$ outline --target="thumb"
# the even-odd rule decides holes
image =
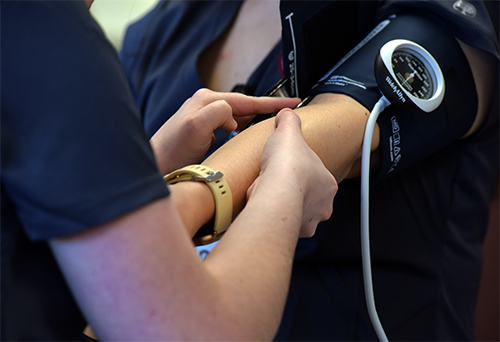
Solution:
[[[289,109],[283,109],[277,114],[275,118],[275,122],[276,128],[282,127],[286,128],[295,129],[301,130],[301,120],[300,118],[293,110]]]

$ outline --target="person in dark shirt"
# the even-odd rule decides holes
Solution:
[[[395,115],[399,120],[409,114],[391,105],[380,116],[372,144],[373,176],[370,211],[374,289],[379,316],[390,340],[471,340],[473,336],[473,314],[481,267],[481,244],[485,233],[490,203],[499,174],[498,128],[498,40],[493,27],[499,23],[486,9],[497,2],[480,1],[162,1],[145,17],[129,27],[120,56],[148,134],[152,135],[175,110],[174,101],[180,102],[193,91],[202,87],[223,91],[233,90],[261,96],[277,82],[298,70],[298,80],[303,89],[298,95],[305,96],[316,83],[320,91],[308,105],[295,110],[302,117],[304,138],[340,183],[330,220],[321,224],[313,238],[298,242],[288,301],[276,340],[371,340],[376,338],[366,308],[362,275],[359,224],[360,181],[359,177],[361,148],[365,125],[370,111],[380,95],[373,70],[376,53],[383,43],[374,39],[356,53],[349,52],[378,28],[386,39],[403,38],[417,40],[425,47],[430,43],[446,73],[447,91],[438,115],[451,125],[449,130],[436,131],[430,115],[405,125],[426,121],[424,132],[407,129],[401,141],[417,143],[412,153],[406,153],[393,173],[387,165],[391,118]],[[271,120],[254,125],[232,138],[230,132],[216,131],[217,142],[210,150],[206,164],[222,170],[233,190],[237,211],[244,206],[245,192],[259,173],[259,160],[264,143],[273,130]],[[340,61],[342,65],[331,76],[345,77],[353,82],[317,82]],[[183,209],[188,213],[199,208],[194,204]],[[466,121],[457,114],[467,110]]]
[[[336,188],[336,181],[302,139],[299,117],[290,110],[283,110],[276,119],[275,132],[266,147],[262,162],[262,172],[249,193],[248,207],[235,218],[220,247],[203,262],[198,256],[179,211],[185,202],[209,203],[215,197],[226,196],[231,191],[226,186],[224,193],[185,199],[184,194],[166,186],[162,175],[190,163],[200,162],[213,140],[212,131],[218,127],[233,130],[253,113],[266,113],[297,105],[298,99],[253,98],[240,94],[218,93],[205,89],[196,92],[149,142],[118,57],[82,1],[1,1],[0,8],[2,27],[1,98],[1,341],[81,340],[86,321],[90,323],[100,338],[108,340],[138,340],[271,339],[277,329],[286,297],[294,248],[299,237],[312,235],[319,221],[328,218]],[[203,183],[223,182],[218,172],[218,178],[201,182],[183,181],[188,188],[209,187]],[[241,254],[251,244],[251,251]],[[225,208],[232,206],[231,197]],[[319,190],[325,195],[316,198]]]

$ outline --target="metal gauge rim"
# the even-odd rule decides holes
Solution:
[[[393,78],[399,85],[402,91],[420,108],[426,112],[430,112],[437,108],[441,102],[444,96],[444,77],[440,68],[437,62],[431,54],[421,46],[408,40],[401,39],[397,39],[388,42],[381,48],[380,53],[381,58],[386,68]],[[394,71],[392,60],[394,54],[400,52],[410,54],[422,63],[428,72],[432,80],[433,86],[433,92],[431,96],[424,98],[419,98],[411,93],[402,85]]]

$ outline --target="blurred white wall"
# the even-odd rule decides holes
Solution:
[[[108,38],[118,51],[120,49],[127,26],[149,12],[160,0],[95,0],[91,7],[90,11],[96,20],[100,25]]]

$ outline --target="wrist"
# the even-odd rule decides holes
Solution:
[[[266,239],[270,239],[270,235],[283,236],[284,232],[289,239],[295,244],[300,232],[302,217],[303,219],[305,197],[303,191],[303,185],[298,182],[294,181],[295,176],[290,178],[286,175],[274,176],[270,173],[260,175],[258,182],[252,190],[247,203],[243,211],[250,215],[255,225],[263,228],[268,227],[273,227],[272,232],[267,229],[263,229],[263,234],[266,235]],[[255,217],[255,212],[259,212],[259,218]]]
[[[213,195],[211,191],[207,185],[200,182],[180,182],[169,186],[172,198],[184,223],[186,229],[191,239],[201,227],[213,218],[215,210],[215,203]]]
[[[213,195],[215,208],[214,221],[202,227],[195,235],[193,239],[196,245],[204,245],[219,240],[220,238],[230,226],[232,219],[232,210],[233,204],[231,191],[222,173],[205,165],[193,164],[176,170],[163,177],[168,184],[173,184],[181,182],[203,182],[208,186]]]

